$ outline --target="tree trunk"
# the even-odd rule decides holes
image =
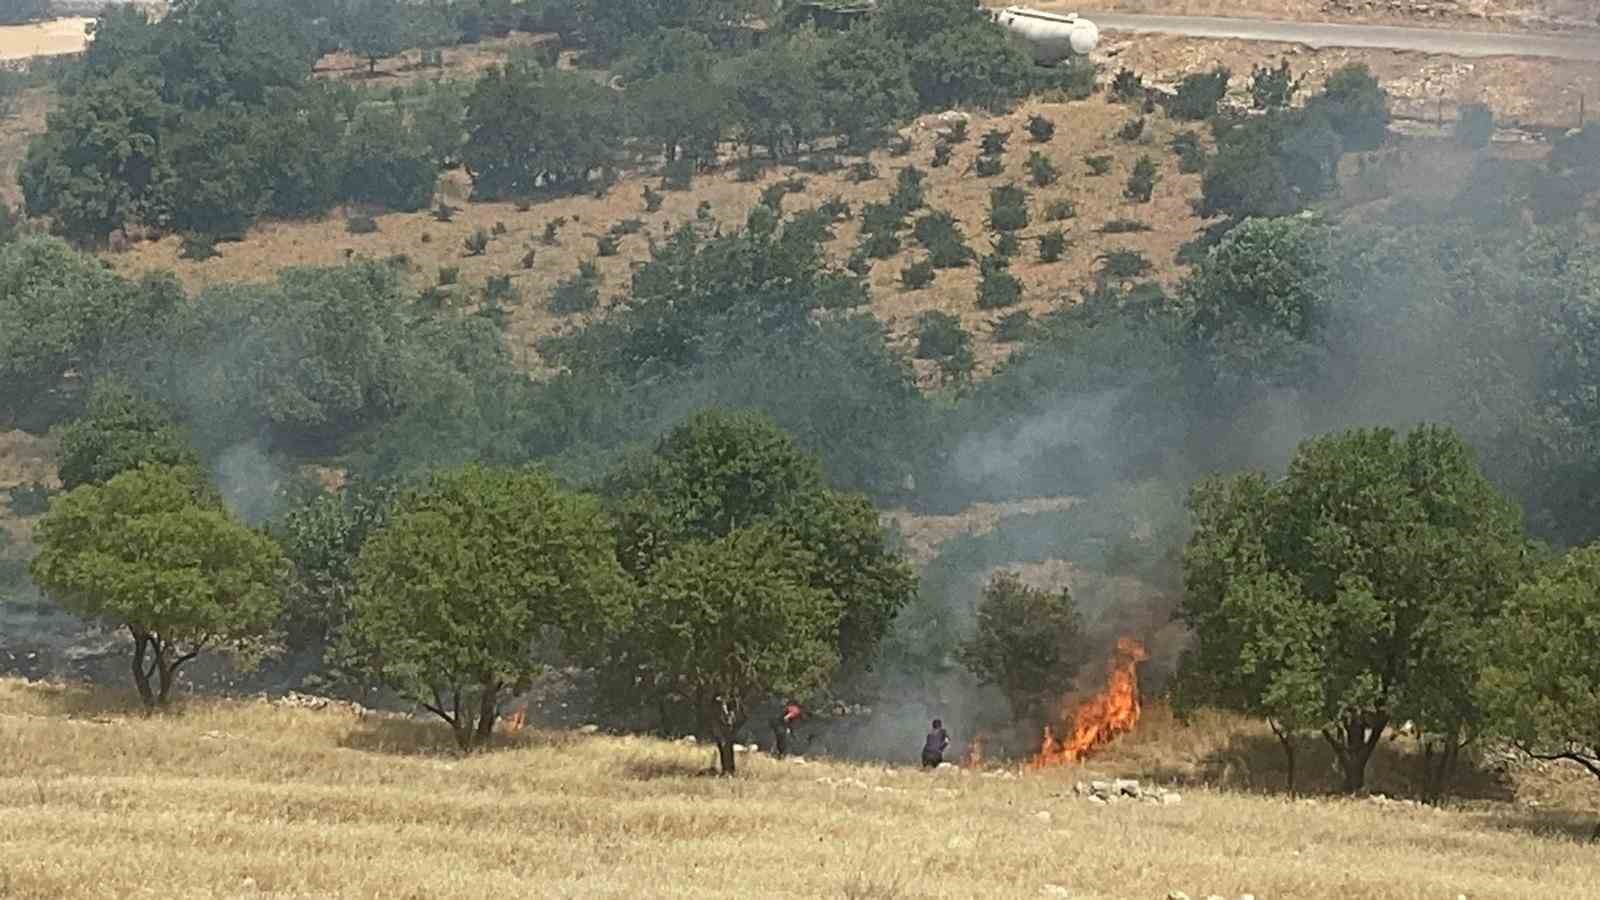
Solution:
[[[476,731],[477,745],[484,746],[490,743],[497,716],[497,710],[499,694],[503,682],[495,681],[483,685],[479,706],[479,714]]]
[[[1461,751],[1471,740],[1461,740],[1460,729],[1454,729],[1438,741],[1428,739],[1424,741],[1423,768],[1424,772],[1423,797],[1425,802],[1436,803],[1442,798]]]
[[[732,734],[718,734],[717,740],[720,768],[720,775],[727,777],[735,776],[736,762],[736,756],[734,748],[734,739]]]
[[[475,724],[464,714],[461,691],[457,687],[452,694],[452,707],[450,720],[458,746],[464,752],[472,752],[476,736]]]
[[[129,630],[135,641],[134,653],[132,663],[132,674],[143,705],[148,711],[156,706],[156,696],[152,689],[150,681],[155,666],[147,667],[145,660],[152,641],[149,633],[140,628],[130,625]]]
[[[1349,794],[1359,793],[1364,787],[1365,769],[1387,724],[1387,717],[1377,717],[1372,722],[1359,718],[1346,719],[1333,730],[1324,729],[1323,736],[1335,752],[1342,775],[1342,792]]]
[[[1281,745],[1285,753],[1287,774],[1286,781],[1287,792],[1292,797],[1296,796],[1296,747],[1294,741],[1294,735],[1286,729],[1281,728],[1276,721],[1269,719],[1268,723]]]

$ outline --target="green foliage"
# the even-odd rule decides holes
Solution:
[[[1493,135],[1495,126],[1493,110],[1484,103],[1466,103],[1459,107],[1454,131],[1454,135],[1457,142],[1470,148],[1477,149],[1487,146]]]
[[[935,310],[924,313],[918,320],[917,341],[915,356],[920,359],[936,359],[958,355],[964,351],[970,352],[971,336],[962,328],[959,318],[950,314]]]
[[[1033,141],[1037,143],[1044,143],[1050,141],[1054,136],[1056,129],[1055,123],[1051,119],[1039,114],[1030,115],[1027,125],[1027,129]]]
[[[1181,81],[1175,97],[1171,101],[1168,108],[1169,115],[1178,120],[1194,121],[1208,119],[1216,115],[1218,104],[1226,94],[1232,73],[1226,68],[1218,65],[1212,72],[1190,74]]]
[[[463,248],[467,257],[483,256],[492,240],[488,232],[481,228],[477,228],[463,240]]]
[[[1155,161],[1147,154],[1141,154],[1130,175],[1123,195],[1132,202],[1143,203],[1149,202],[1159,178]]]
[[[1207,156],[1197,134],[1192,131],[1182,131],[1175,135],[1169,144],[1179,161],[1179,171],[1185,175],[1203,171],[1206,165]]]
[[[1004,233],[1018,231],[1027,227],[1029,220],[1026,191],[1012,182],[990,190],[989,226],[995,231]]]
[[[370,73],[375,72],[376,63],[381,59],[396,55],[407,47],[407,25],[401,0],[342,0],[337,11],[337,29],[347,49],[355,55],[367,60]]]
[[[969,106],[997,109],[1025,94],[1034,82],[1033,62],[1024,50],[1011,41],[1002,28],[994,23],[980,19],[967,25],[934,34],[922,42],[909,45],[910,79],[924,109],[938,110]]]
[[[476,195],[484,200],[531,195],[542,185],[548,189],[581,190],[591,173],[614,162],[619,151],[626,121],[618,94],[584,76],[562,71],[541,71],[512,68],[492,68],[479,77],[468,99],[466,115],[467,143],[462,158]]]
[[[604,642],[625,617],[624,581],[604,514],[595,500],[562,491],[548,475],[532,472],[499,471],[471,466],[434,475],[425,487],[400,498],[385,524],[365,541],[355,565],[358,588],[347,638],[381,680],[450,723],[462,750],[471,750],[490,739],[502,694],[521,690],[541,668],[530,650],[550,629],[558,632],[567,653],[587,652]]]
[[[935,145],[933,157],[930,161],[930,166],[934,168],[940,168],[948,165],[952,156],[952,145],[944,142],[940,142]]]
[[[998,255],[983,258],[980,264],[980,280],[978,291],[977,305],[979,309],[988,310],[1009,307],[1022,301],[1022,287],[1020,281],[1009,271],[1008,260]]]
[[[1249,90],[1251,95],[1253,108],[1260,110],[1287,109],[1291,105],[1294,96],[1300,86],[1300,81],[1293,78],[1288,60],[1284,58],[1276,69],[1258,65],[1254,67]]]
[[[925,189],[922,185],[926,174],[914,166],[909,166],[897,172],[895,189],[890,199],[890,205],[903,214],[907,214],[923,207],[925,200]]]
[[[935,279],[936,271],[931,261],[924,259],[909,264],[901,270],[901,283],[908,290],[919,290],[932,284]]]
[[[1059,198],[1046,203],[1044,218],[1046,222],[1060,222],[1075,218],[1077,214],[1075,202],[1069,198]]]
[[[1208,217],[1224,213],[1234,218],[1288,215],[1337,188],[1337,164],[1346,148],[1322,111],[1313,108],[1272,113],[1218,130],[1218,151],[1206,170],[1202,183],[1201,213]]]
[[[1091,155],[1085,157],[1084,161],[1089,170],[1089,174],[1093,176],[1100,176],[1109,173],[1114,159],[1109,155]]]
[[[1327,79],[1323,91],[1309,101],[1308,110],[1323,114],[1347,151],[1366,151],[1376,149],[1386,141],[1389,118],[1388,95],[1364,64],[1350,64],[1336,71]]]
[[[39,21],[50,17],[50,0],[4,0],[0,5],[0,25],[16,25]]]
[[[660,210],[664,199],[664,195],[647,185],[642,190],[645,212],[656,212]]]
[[[85,414],[64,427],[59,434],[60,459],[58,473],[63,489],[69,491],[85,484],[102,484],[122,473],[145,465],[183,467],[199,466],[199,459],[174,421],[169,411],[148,399],[127,383],[111,379],[96,381],[90,392]]]
[[[26,517],[41,515],[48,511],[51,499],[55,492],[42,482],[31,481],[16,485],[7,491],[7,503],[8,511],[17,516]],[[4,532],[9,537],[10,533]]]
[[[284,559],[271,540],[246,528],[227,515],[193,469],[152,466],[124,472],[102,485],[85,485],[57,499],[38,528],[39,554],[32,566],[34,580],[68,610],[128,630],[134,641],[133,674],[145,706],[166,705],[179,668],[204,650],[215,648],[240,648],[262,637],[277,617]]]
[[[620,248],[620,241],[614,234],[605,234],[596,237],[597,253],[597,257],[611,257],[616,256]]]
[[[1015,232],[1005,231],[997,233],[990,238],[994,256],[1009,260],[1015,257],[1021,250],[1021,239]]]
[[[1122,140],[1130,142],[1137,141],[1143,134],[1146,122],[1145,117],[1141,116],[1127,121],[1117,130],[1117,137]],[[1098,171],[1093,174],[1102,174]]]
[[[1031,152],[1027,161],[1027,165],[1032,183],[1037,187],[1046,187],[1055,183],[1060,178],[1060,171],[1049,157],[1036,150]]]
[[[414,128],[406,126],[398,112],[381,110],[364,112],[356,118],[339,150],[341,196],[351,201],[378,204],[398,211],[411,212],[427,208],[433,198],[440,171],[436,153]]]
[[[983,683],[997,687],[1006,698],[1014,716],[1026,722],[1039,722],[1050,714],[1049,705],[1070,692],[1089,652],[1081,617],[1069,591],[1051,592],[1028,587],[1014,573],[1000,572],[991,577],[978,603],[976,633],[959,648],[959,659]]]
[[[1098,229],[1102,234],[1123,234],[1148,232],[1153,229],[1148,223],[1140,220],[1123,218],[1109,220]]]
[[[1040,236],[1039,241],[1039,257],[1041,262],[1052,263],[1059,261],[1064,254],[1068,240],[1063,230],[1058,227]]]
[[[863,160],[851,165],[846,178],[852,183],[859,184],[878,179],[879,175],[878,167],[868,160]]]
[[[980,153],[985,156],[1000,156],[1005,152],[1010,132],[997,129],[990,129],[980,138]]]
[[[709,165],[716,162],[718,146],[733,124],[734,109],[731,94],[723,85],[711,81],[708,75],[672,72],[629,87],[626,95],[636,118],[638,135],[660,149],[667,164],[669,189],[684,189],[697,165]]]
[[[1031,314],[1025,310],[1017,310],[1002,316],[994,323],[992,334],[993,340],[999,343],[1013,343],[1029,339],[1032,335],[1034,330],[1034,324]]]
[[[998,156],[979,156],[974,163],[974,172],[979,177],[993,177],[1001,174],[1004,167],[1003,159]]]
[[[558,281],[552,292],[547,308],[555,315],[565,315],[590,311],[596,308],[599,302],[599,280],[598,273],[592,263],[583,263],[574,275]]]
[[[1392,720],[1438,716],[1447,696],[1471,693],[1473,656],[1459,652],[1499,609],[1524,572],[1524,542],[1517,513],[1482,477],[1466,444],[1446,428],[1421,427],[1402,438],[1387,429],[1355,430],[1302,443],[1284,479],[1273,483],[1254,473],[1198,485],[1190,498],[1197,525],[1184,553],[1185,596],[1178,615],[1196,636],[1179,665],[1186,701],[1216,704],[1267,717],[1288,742],[1297,731],[1318,731],[1333,748],[1349,793],[1361,789],[1368,759]]]
[[[934,269],[960,268],[969,264],[974,254],[968,245],[956,219],[947,212],[935,210],[920,218],[915,224],[913,232],[917,240],[929,253],[928,261]]]
[[[852,28],[828,46],[822,55],[817,83],[822,99],[822,116],[831,130],[844,136],[849,145],[858,146],[912,114],[917,105],[917,95],[911,81],[911,67],[902,46],[884,40],[879,31],[867,28]]]
[[[380,229],[376,219],[369,215],[359,214],[346,217],[346,232],[353,235],[360,235],[377,233]]]
[[[1111,84],[1111,94],[1114,99],[1123,103],[1143,103],[1146,93],[1141,76],[1128,68],[1121,68],[1114,77]]]
[[[786,156],[824,132],[826,125],[823,98],[818,86],[820,46],[796,36],[791,39],[770,43],[759,52],[745,55],[726,62],[719,79],[729,92],[732,101],[734,126],[741,142],[747,146],[763,146],[774,160]]]
[[[1099,256],[1096,261],[1101,264],[1100,273],[1104,277],[1125,281],[1141,277],[1151,271],[1152,267],[1149,261],[1139,252],[1127,249],[1113,249]]]

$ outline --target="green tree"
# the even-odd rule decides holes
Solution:
[[[1184,553],[1185,594],[1178,616],[1195,634],[1180,663],[1179,681],[1195,700],[1267,716],[1288,732],[1315,728],[1334,751],[1347,793],[1361,790],[1371,754],[1392,720],[1433,714],[1437,694],[1423,689],[1435,651],[1458,644],[1460,629],[1477,628],[1494,616],[1524,572],[1525,545],[1517,513],[1481,475],[1467,445],[1447,429],[1425,425],[1400,438],[1391,429],[1359,429],[1302,443],[1284,479],[1269,484],[1258,474],[1200,483],[1190,497],[1196,525]]]
[[[686,543],[652,569],[643,586],[633,628],[643,661],[690,704],[716,737],[722,775],[735,775],[735,739],[754,706],[776,691],[794,695],[822,685],[838,663],[837,638],[842,603],[834,594],[807,583],[808,556],[796,540],[770,527],[740,528],[710,543]]]
[[[626,124],[618,94],[584,76],[562,71],[541,71],[523,67],[493,68],[479,78],[468,101],[466,123],[468,138],[461,157],[479,198],[490,199],[533,195],[537,188],[580,189],[594,171],[613,162],[620,150]]]
[[[1336,71],[1327,79],[1323,91],[1312,98],[1307,107],[1325,115],[1347,150],[1358,152],[1376,149],[1385,143],[1390,116],[1387,93],[1365,65],[1352,63]]]
[[[1490,664],[1483,676],[1479,692],[1497,731],[1535,759],[1572,761],[1600,779],[1600,547],[1593,545],[1575,549],[1550,564],[1513,594],[1491,628]],[[1594,835],[1600,841],[1599,826]]]
[[[1125,198],[1138,203],[1148,203],[1151,199],[1155,187],[1159,180],[1158,170],[1155,161],[1147,154],[1141,154],[1130,175],[1124,191]]]
[[[405,49],[411,36],[406,18],[406,9],[399,0],[344,0],[339,11],[338,29],[347,48],[354,54],[367,60],[370,74],[375,74],[376,65],[379,60],[396,55]]]
[[[48,18],[50,14],[50,0],[0,0],[0,25],[12,25],[23,24]]]
[[[503,693],[523,689],[542,666],[534,658],[536,643],[555,630],[567,652],[579,652],[603,639],[619,622],[625,598],[611,534],[597,501],[562,491],[547,474],[468,467],[433,475],[426,487],[400,499],[386,524],[367,539],[356,562],[357,589],[349,635],[352,645],[383,681],[451,724],[459,746],[468,752],[490,740]]]
[[[976,633],[960,647],[960,660],[982,683],[997,686],[1006,697],[1015,716],[1024,721],[1036,722],[1047,713],[1047,706],[1070,691],[1087,655],[1082,619],[1068,589],[1054,592],[1027,587],[1015,573],[1001,572],[992,576],[978,603]]]
[[[340,147],[338,164],[341,174],[341,193],[346,199],[357,202],[380,204],[394,210],[410,212],[426,208],[432,201],[441,171],[437,153],[417,130],[407,126],[398,112],[386,110],[365,110],[357,117]]]
[[[821,61],[817,87],[822,93],[823,116],[832,130],[845,136],[849,143],[857,145],[913,113],[918,99],[910,81],[910,69],[903,46],[886,40],[874,28],[854,28],[827,46]]]
[[[84,485],[55,500],[38,529],[39,554],[32,567],[34,580],[69,611],[126,628],[135,641],[131,673],[146,708],[167,704],[179,668],[211,647],[246,649],[269,630],[279,610],[278,589],[285,565],[280,552],[270,539],[241,525],[221,509],[215,496],[192,469],[151,466],[122,473],[103,485]]]
[[[1219,66],[1210,73],[1191,73],[1181,81],[1176,94],[1171,103],[1169,111],[1174,118],[1182,120],[1204,120],[1216,115],[1218,103],[1226,96],[1231,73],[1227,68]]]
[[[723,86],[699,75],[670,72],[639,83],[629,89],[628,96],[632,101],[641,136],[661,148],[664,159],[670,163],[682,157],[701,164],[713,163],[716,159],[718,146],[729,127],[733,112],[729,93]]]
[[[251,119],[254,114],[237,104],[215,106],[186,113],[182,127],[170,128],[163,132],[156,178],[144,217],[148,224],[222,240],[241,240],[266,203],[266,184],[253,151]]]
[[[114,379],[101,379],[91,387],[85,415],[64,427],[59,436],[60,455],[59,474],[63,489],[69,491],[83,484],[101,484],[124,472],[147,465],[159,466],[194,467],[199,465],[198,456],[167,410],[148,399],[126,382]]]
[[[1487,146],[1493,135],[1495,127],[1493,110],[1482,102],[1462,104],[1458,109],[1454,132],[1456,140],[1464,146],[1477,149]]]
[[[781,158],[821,135],[823,128],[823,104],[818,79],[822,50],[816,41],[794,38],[738,58],[727,64],[719,75],[719,81],[726,86],[733,105],[735,123],[745,146],[761,145],[773,158]]]
[[[1015,44],[997,24],[980,19],[963,27],[936,32],[924,42],[910,45],[909,56],[911,82],[918,95],[922,108],[936,110],[968,105],[997,109],[1028,93],[1033,77],[1033,62],[1026,52]]]
[[[1253,69],[1250,90],[1253,108],[1260,110],[1286,109],[1291,105],[1294,95],[1300,87],[1300,82],[1293,78],[1288,60],[1284,58],[1276,69],[1258,65]]]

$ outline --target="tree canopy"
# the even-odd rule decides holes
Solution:
[[[998,687],[1010,703],[1014,715],[1023,721],[1037,722],[1047,714],[1047,705],[1069,693],[1087,656],[1083,622],[1069,590],[1047,591],[1026,586],[1014,573],[1001,572],[991,577],[978,602],[976,632],[960,649],[961,662],[983,682]]]

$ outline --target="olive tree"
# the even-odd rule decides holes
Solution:
[[[1087,655],[1082,618],[1068,590],[1049,591],[1028,587],[1015,573],[1001,572],[991,578],[978,604],[976,633],[960,648],[960,661],[984,683],[996,686],[1004,693],[1016,717],[1031,720],[1041,715],[1047,704],[1070,691]]]
[[[523,689],[542,666],[534,657],[535,643],[554,631],[568,651],[598,643],[617,623],[623,605],[622,580],[608,523],[596,500],[567,492],[541,472],[486,469],[475,465],[438,474],[397,502],[385,525],[367,539],[357,559],[353,617],[347,633],[353,651],[366,660],[376,676],[450,724],[460,747],[468,752],[490,739],[504,692]]]
[[[1403,437],[1388,429],[1359,429],[1306,441],[1299,447],[1284,478],[1271,484],[1256,474],[1200,484],[1190,497],[1196,523],[1184,555],[1185,596],[1178,614],[1195,635],[1180,663],[1179,681],[1196,701],[1265,716],[1290,729],[1309,728],[1319,732],[1334,752],[1347,793],[1362,789],[1368,759],[1391,722],[1397,719],[1447,718],[1451,708],[1441,699],[1471,691],[1470,668],[1437,665],[1441,652],[1471,643],[1471,633],[1496,613],[1523,573],[1526,548],[1518,513],[1483,477],[1468,446],[1449,429],[1423,425]]]
[[[179,668],[210,647],[248,649],[271,628],[279,610],[279,588],[286,566],[275,543],[232,518],[193,468],[146,466],[120,474],[101,485],[85,484],[54,500],[38,531],[39,554],[31,567],[35,581],[69,611],[127,629],[135,642],[131,673],[146,708],[167,704]]]

